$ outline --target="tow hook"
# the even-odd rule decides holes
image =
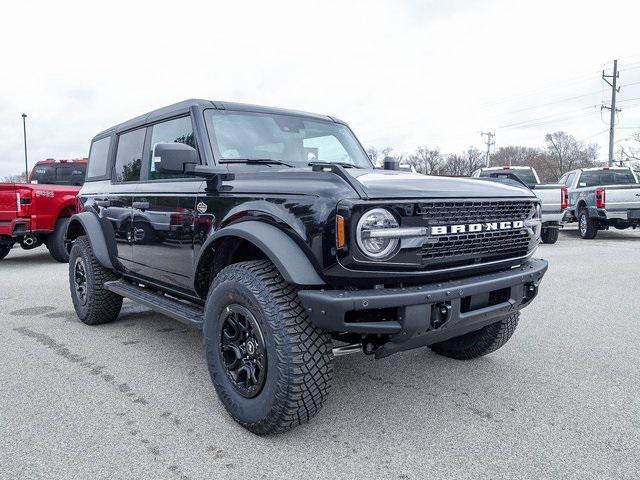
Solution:
[[[531,283],[527,283],[524,285],[522,302],[523,304],[527,303],[533,299],[537,294],[538,290],[538,284],[537,282],[533,282]]]
[[[450,304],[446,303],[433,304],[431,310],[431,328],[435,329],[439,328],[447,322],[451,317],[452,308]]]

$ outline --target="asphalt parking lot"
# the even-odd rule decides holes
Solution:
[[[640,269],[640,231],[600,232],[596,241],[579,240],[575,230],[566,230],[556,245],[542,245],[537,253],[551,263],[534,305],[524,311],[516,334],[504,348],[475,362],[462,362],[440,357],[424,348],[380,360],[358,355],[337,358],[334,387],[324,408],[312,422],[283,435],[263,439],[246,432],[227,416],[213,389],[205,366],[200,334],[172,320],[128,303],[117,322],[99,327],[86,327],[76,319],[68,293],[67,266],[53,261],[43,247],[29,252],[14,249],[0,265],[0,479],[74,479],[329,478],[640,478],[640,298],[638,276]]]

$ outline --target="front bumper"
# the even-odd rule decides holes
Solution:
[[[549,266],[546,260],[532,259],[518,267],[503,271],[470,277],[464,279],[404,288],[391,288],[360,290],[303,290],[298,293],[312,323],[322,329],[333,332],[345,332],[366,335],[387,335],[389,340],[376,351],[377,359],[399,351],[429,345],[473,331],[495,322],[523,308],[536,296],[539,283]],[[370,321],[382,311],[385,318]]]

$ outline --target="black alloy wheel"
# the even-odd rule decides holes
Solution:
[[[252,313],[246,308],[238,304],[230,304],[221,312],[219,321],[220,329],[220,358],[230,382],[238,393],[246,398],[252,398],[260,393],[265,383],[267,367],[267,356],[264,338],[257,321]]]
[[[73,278],[76,297],[78,301],[81,305],[85,305],[87,301],[87,279],[86,268],[84,260],[82,257],[77,257],[74,263]]]

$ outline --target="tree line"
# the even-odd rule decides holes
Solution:
[[[545,135],[543,147],[530,147],[515,145],[500,147],[490,155],[490,166],[530,166],[535,168],[542,182],[552,183],[557,181],[565,172],[578,168],[586,168],[598,165],[599,145],[592,143],[587,145],[564,131],[558,131]],[[367,152],[377,165],[382,164],[383,159],[388,156],[398,159],[401,163],[413,166],[417,172],[429,175],[469,176],[476,170],[486,165],[486,153],[474,147],[470,147],[461,153],[442,153],[439,148],[425,145],[416,148],[415,152],[408,154],[394,152],[392,148],[388,147],[379,150],[374,147],[367,148]]]

